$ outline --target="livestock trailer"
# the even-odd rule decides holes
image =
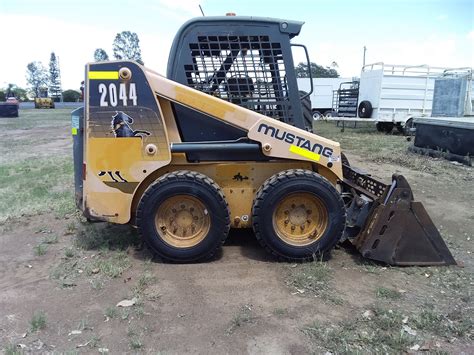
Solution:
[[[332,120],[343,121],[359,121],[376,123],[378,130],[390,133],[395,126],[401,132],[409,130],[413,124],[413,117],[430,116],[432,104],[435,78],[452,69],[448,68],[423,65],[414,66],[410,65],[396,65],[380,62],[363,66],[361,72],[357,98],[349,103],[345,99],[347,95],[346,90],[354,90],[341,88],[334,93],[333,107],[335,114]],[[339,109],[344,106],[344,110]]]

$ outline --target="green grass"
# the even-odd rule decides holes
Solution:
[[[126,252],[114,252],[110,256],[101,258],[96,260],[90,264],[87,265],[87,274],[90,275],[92,274],[92,270],[97,269],[99,270],[99,273],[108,277],[113,278],[119,277],[125,270],[131,266],[130,261]]]
[[[34,254],[37,256],[41,256],[46,254],[47,250],[47,245],[41,243],[37,245],[33,248],[34,250]]]
[[[3,118],[0,121],[0,127],[5,130],[27,130],[45,127],[55,127],[59,126],[70,127],[70,114],[75,109],[71,108],[65,109],[42,110],[34,109],[21,109],[19,113],[21,117],[15,118]]]
[[[33,332],[44,329],[46,325],[47,320],[44,311],[36,311],[33,315],[30,321],[30,330]]]
[[[443,159],[436,159],[412,153],[408,151],[408,147],[413,144],[413,139],[408,142],[405,136],[392,134],[388,135],[376,131],[374,123],[358,123],[356,128],[351,128],[353,123],[347,124],[344,132],[341,132],[341,127],[337,127],[334,122],[317,121],[314,125],[314,132],[319,135],[336,141],[341,144],[342,151],[348,151],[358,155],[367,159],[367,161],[381,163],[390,163],[412,169],[418,171],[423,171],[437,176],[454,177],[459,178],[459,174],[473,177],[472,173],[464,167],[456,166]]]
[[[358,354],[401,353],[407,351],[410,346],[414,343],[414,338],[405,333],[401,332],[402,319],[402,315],[397,312],[378,308],[374,310],[374,316],[369,320],[360,317],[360,318],[344,321],[337,324],[314,322],[301,330],[312,340],[314,348],[314,352],[324,353],[323,348],[333,353],[342,354]]]
[[[8,343],[3,349],[3,351],[4,355],[20,355],[24,353],[21,349],[19,349],[17,345],[14,343]]]
[[[307,294],[321,298],[323,301],[334,304],[339,305],[343,304],[343,300],[334,292],[332,291],[331,286],[332,276],[330,267],[328,263],[323,261],[315,261],[296,265],[296,267],[289,268],[289,273],[287,279],[287,284],[299,294],[303,295]]]
[[[104,313],[105,316],[112,319],[120,317],[119,316],[119,312],[116,307],[110,306],[111,307],[107,307]]]
[[[401,297],[401,293],[396,290],[380,286],[379,288],[378,286],[375,292],[378,298],[382,298],[394,300],[402,298]]]
[[[73,170],[72,159],[69,157],[54,157],[46,158],[29,159],[17,162],[0,165],[0,224],[9,218],[17,218],[23,215],[26,215],[52,211],[61,216],[71,213],[75,210],[73,195]]]
[[[79,225],[75,238],[75,243],[79,248],[87,250],[124,250],[131,246],[138,244],[139,240],[137,232],[134,229],[127,225],[116,225],[104,223],[94,224],[84,222]]]
[[[233,317],[227,330],[228,335],[232,334],[235,330],[245,325],[253,322],[255,318],[252,308],[250,305],[243,305],[239,310]]]

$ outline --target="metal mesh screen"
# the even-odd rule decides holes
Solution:
[[[189,44],[193,64],[184,65],[188,86],[255,111],[270,117],[278,119],[289,116],[290,104],[287,93],[286,75],[281,46],[279,42],[271,42],[268,36],[262,35],[258,36],[198,36],[197,42]]]

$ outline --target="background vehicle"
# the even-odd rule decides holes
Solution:
[[[312,108],[313,119],[319,119],[322,117],[331,117],[333,110],[333,92],[339,89],[341,83],[354,81],[352,78],[312,78],[314,90],[310,96]],[[299,91],[310,92],[311,90],[311,84],[309,78],[297,78]]]
[[[413,201],[411,189],[403,177],[395,175],[389,185],[351,168],[338,143],[307,131],[292,60],[290,39],[298,34],[303,22],[251,17],[206,17],[190,20],[178,31],[170,53],[167,78],[133,62],[99,62],[86,65],[85,109],[73,113],[74,156],[76,196],[77,205],[89,219],[136,225],[149,247],[162,259],[181,262],[192,262],[211,258],[224,242],[230,228],[252,228],[261,245],[278,258],[289,260],[308,260],[329,252],[341,240],[349,239],[365,257],[398,265],[454,264],[454,260],[421,203]]]
[[[46,88],[41,88],[39,91],[39,97],[35,97],[34,99],[35,109],[50,108],[52,109],[56,107],[55,106],[54,100],[50,97],[48,97],[48,89]]]
[[[340,104],[344,99],[345,90],[335,92],[334,109],[338,114],[332,120],[343,121],[354,121],[375,122],[379,131],[390,133],[395,127],[401,132],[408,133],[409,129],[413,127],[413,116],[429,116],[431,112],[435,79],[449,68],[433,67],[426,65],[413,66],[409,65],[393,65],[380,62],[366,65],[362,68],[357,98],[350,106]],[[346,108],[342,111],[338,108],[342,106]]]

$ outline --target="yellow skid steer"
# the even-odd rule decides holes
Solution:
[[[330,252],[339,241],[349,239],[365,257],[395,265],[450,265],[455,261],[421,203],[413,201],[413,193],[404,177],[394,175],[391,184],[386,184],[350,166],[338,143],[312,133],[306,122],[302,95],[297,89],[289,40],[298,33],[302,23],[281,20],[238,17],[205,18],[188,21],[179,32],[171,51],[167,78],[133,61],[116,61],[86,64],[85,107],[72,112],[74,148],[76,203],[88,219],[135,225],[152,251],[164,260],[179,262],[195,262],[211,258],[225,241],[230,228],[252,228],[261,245],[280,260],[308,260]]]

